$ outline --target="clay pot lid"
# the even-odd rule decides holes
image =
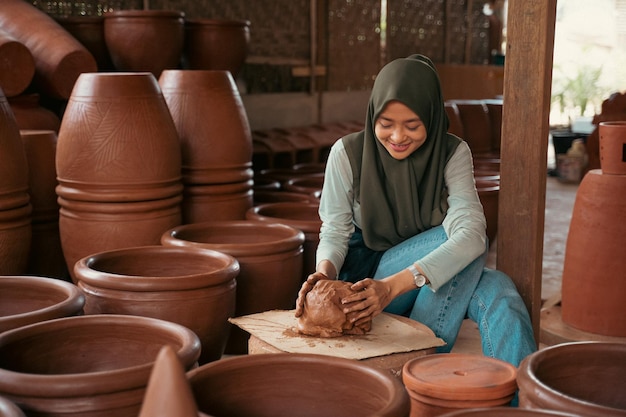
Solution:
[[[517,370],[512,364],[493,358],[478,355],[445,353],[428,355],[411,360],[404,365],[402,375],[403,382],[407,388],[423,395],[437,398],[455,400],[486,400],[507,397],[514,393],[517,388],[516,380]]]

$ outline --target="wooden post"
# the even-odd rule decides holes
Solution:
[[[504,97],[501,154],[501,182],[499,206],[499,226],[497,240],[497,267],[512,278],[524,300],[531,315],[535,337],[539,340],[543,244],[547,166],[547,150],[549,130],[549,118],[554,40],[554,30],[557,0],[509,1],[506,55],[504,78]]]

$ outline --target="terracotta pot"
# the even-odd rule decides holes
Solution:
[[[491,121],[489,115],[489,110],[486,104],[481,100],[453,100],[458,109],[463,127],[464,136],[463,139],[467,142],[471,149],[473,154],[487,153],[492,151],[492,137],[493,135]]]
[[[283,191],[267,191],[263,190],[259,191],[255,190],[253,196],[253,205],[260,205],[269,203],[286,202],[299,202],[310,203],[316,200],[315,198],[310,195],[299,193]]]
[[[243,65],[248,52],[248,47],[250,39],[250,22],[246,20],[232,20],[197,18],[185,20],[185,31],[184,54],[186,65],[190,69],[213,70],[225,70],[230,71],[233,77],[237,76]]]
[[[19,129],[24,130],[51,130],[58,133],[61,124],[61,120],[54,111],[40,105],[40,98],[39,94],[28,94],[10,98],[9,103],[13,112]]]
[[[32,208],[28,191],[29,184],[28,165],[26,155],[15,119],[5,96],[0,89],[0,275],[22,275],[26,270],[31,239],[31,214]]]
[[[478,195],[481,202],[487,223],[487,236],[491,244],[495,241],[497,235],[498,225],[499,197],[499,190],[500,186],[499,181],[479,177],[475,179]]]
[[[293,227],[302,231],[305,235],[302,283],[311,273],[315,272],[315,256],[317,247],[319,243],[319,232],[321,225],[318,212],[320,206],[314,203],[284,202],[263,204],[252,208],[246,213],[246,218],[250,220],[256,220],[274,223],[282,223]]]
[[[603,174],[616,175],[626,175],[626,121],[618,121],[614,122],[601,122],[598,126],[599,131],[600,159],[601,167]]]
[[[65,112],[58,137],[56,164],[58,180],[57,194],[61,208],[59,224],[63,249],[67,265],[71,274],[74,263],[79,259],[90,254],[117,248],[158,244],[163,232],[181,223],[180,203],[182,198],[180,142],[172,119],[155,77],[149,73],[90,73],[79,77]]]
[[[288,192],[300,193],[310,195],[318,191],[321,193],[324,181],[324,174],[308,174],[300,177],[292,178],[286,181],[283,186],[283,189]]]
[[[200,350],[200,341],[192,331],[175,323],[151,318],[120,315],[87,315],[52,320],[21,327],[0,334],[0,394],[20,405],[27,415],[86,417],[90,416],[107,417],[136,417],[139,412],[151,371],[158,353],[163,346],[170,345],[187,371],[196,365]]]
[[[200,222],[211,221],[241,220],[245,219],[245,214],[253,205],[253,199],[252,180],[228,184],[200,185],[188,185],[184,188],[182,205],[183,219],[183,224],[191,224]]]
[[[11,401],[5,398],[0,396],[0,417],[25,417],[25,415],[17,405]]]
[[[280,182],[274,179],[257,176],[255,176],[254,179],[253,189],[255,193],[258,191],[278,191],[281,187]]]
[[[615,196],[626,196],[626,175],[615,175],[605,174],[600,170],[591,170],[585,175],[578,188],[575,199],[566,244],[562,280],[562,319],[566,324],[583,331],[609,336],[626,337],[626,318],[623,305],[623,294],[626,294],[626,260],[623,249],[626,245],[626,223],[617,219],[623,219],[626,212],[626,200]]]
[[[8,330],[43,321],[82,314],[85,300],[81,291],[73,284],[52,278],[31,276],[0,276],[0,333]]]
[[[505,406],[511,401],[517,389],[516,379],[517,369],[512,365],[500,360],[480,355],[447,353],[428,355],[413,359],[405,364],[402,371],[402,379],[411,398],[411,416],[418,417],[440,416],[446,413],[463,409]]]
[[[145,246],[96,253],[80,260],[75,264],[74,271],[80,289],[84,292],[86,300],[84,310],[86,314],[123,314],[152,317],[177,323],[195,331],[202,343],[201,364],[221,358],[229,331],[228,319],[235,312],[236,280],[240,268],[236,259],[221,252],[199,248],[182,248],[158,246]]]
[[[490,408],[480,408],[460,410],[444,414],[442,417],[578,417],[574,414],[554,411],[540,410],[525,409],[510,407],[492,407]]]
[[[70,95],[74,84],[81,73],[97,71],[97,64],[91,53],[51,17],[28,2],[21,0],[3,0],[0,10],[0,27],[7,33],[29,49],[35,61],[35,70],[34,81],[40,91],[54,98],[67,99]]]
[[[277,309],[289,310],[295,308],[295,301],[301,285],[303,258],[303,246],[305,239],[302,231],[286,225],[254,221],[225,221],[190,224],[179,226],[165,233],[162,238],[162,244],[170,246],[204,248],[226,253],[236,258],[240,266],[240,272],[237,278],[236,305],[235,315],[239,316]],[[247,342],[250,334],[233,325],[225,352],[229,354],[244,354],[248,352]]]
[[[20,42],[0,28],[0,87],[4,92],[6,97],[16,96],[22,93],[30,84],[33,78],[35,71],[35,62],[30,51],[24,44]]]
[[[105,13],[104,28],[104,34],[106,45],[115,68],[120,71],[145,71],[152,72],[157,79],[164,69],[174,69],[179,67],[184,43],[184,13],[179,11],[165,10],[118,10]]]
[[[605,342],[577,342],[557,345],[542,349],[526,357],[520,365],[517,379],[520,391],[519,402],[520,408],[553,410],[571,413],[581,417],[604,416],[626,416],[626,398],[623,394],[623,389],[626,384],[626,344]]]
[[[56,21],[66,30],[78,40],[94,57],[97,63],[99,71],[108,71],[113,69],[113,65],[107,48],[104,36],[104,16],[78,16],[56,17]]]
[[[255,416],[271,416],[276,417],[297,415],[302,417],[335,416],[388,416],[401,417],[409,415],[409,398],[400,381],[388,373],[349,359],[322,355],[288,353],[275,353],[271,354],[249,355],[228,358],[202,366],[187,373],[199,410],[212,415]]]

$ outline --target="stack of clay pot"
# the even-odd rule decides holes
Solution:
[[[159,83],[176,126],[182,149],[182,178],[184,187],[182,208],[184,224],[207,221],[232,220],[243,220],[248,209],[252,208],[253,200],[252,141],[247,116],[238,90],[230,72],[218,70],[164,70],[159,79]]]

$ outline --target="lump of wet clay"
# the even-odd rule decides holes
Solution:
[[[330,338],[345,335],[361,335],[371,331],[371,320],[358,326],[350,322],[342,309],[341,299],[355,292],[349,287],[353,284],[347,282],[334,280],[320,280],[306,296],[304,302],[304,307],[302,315],[298,318],[297,331],[302,334],[313,336]]]

